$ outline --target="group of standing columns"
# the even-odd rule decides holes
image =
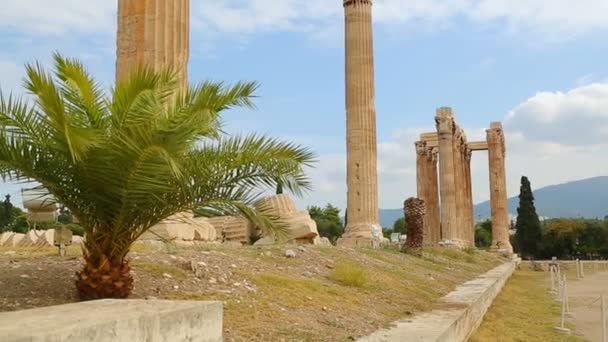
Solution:
[[[422,134],[420,141],[416,142],[417,160],[417,185],[418,197],[425,201],[427,208],[425,220],[424,241],[425,245],[453,245],[463,247],[475,245],[475,224],[472,192],[471,159],[473,151],[488,150],[489,155],[491,203],[492,210],[493,238],[492,248],[512,250],[509,240],[508,223],[509,218],[507,201],[505,171],[505,143],[501,123],[492,123],[487,132],[487,141],[469,143],[463,129],[456,124],[455,116],[451,108],[443,107],[436,111],[436,132]]]

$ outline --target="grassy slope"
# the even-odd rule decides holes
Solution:
[[[535,272],[531,270],[529,264],[524,263],[509,281],[488,312],[481,326],[475,335],[471,338],[469,342],[487,342],[498,341],[502,342],[517,341],[556,341],[587,341],[583,338],[572,336],[566,336],[556,333],[553,328],[559,325],[560,305],[549,295],[549,274],[545,272]]]
[[[134,298],[153,296],[160,299],[219,300],[224,302],[225,341],[346,341],[366,335],[399,319],[433,309],[436,301],[462,283],[500,264],[496,256],[483,252],[466,252],[447,249],[429,249],[419,258],[403,254],[392,248],[358,250],[330,247],[307,247],[305,252],[297,250],[297,258],[289,259],[284,256],[286,247],[275,246],[265,247],[230,248],[221,246],[158,249],[137,245],[130,256],[136,277]],[[7,304],[21,299],[20,289],[37,292],[40,300],[30,303],[22,302],[20,309],[73,301],[73,283],[69,276],[79,269],[78,263],[56,257],[56,250],[31,248],[7,249],[0,248],[0,260],[10,267],[9,260],[16,260],[18,267],[0,277],[7,284],[15,284],[15,293],[3,295]],[[208,273],[200,279],[195,278],[194,272],[182,269],[183,261],[204,262]],[[64,289],[59,300],[48,301],[43,298],[49,287]],[[37,282],[26,289],[20,287],[24,280],[19,277],[23,273],[29,273]],[[49,268],[51,263],[61,277],[52,277],[44,271]],[[80,255],[78,247],[72,246],[69,255]],[[217,279],[217,284],[210,285],[210,277]],[[15,250],[17,254],[5,255],[8,250]],[[16,309],[12,306],[8,306],[0,311]],[[246,289],[245,284],[250,284],[255,290]],[[224,276],[228,279],[223,284],[220,280]]]
[[[225,314],[226,341],[347,341],[370,333],[381,327],[386,327],[393,321],[431,309],[436,301],[458,285],[494,267],[500,263],[494,256],[480,252],[469,254],[460,251],[440,249],[428,250],[421,259],[409,256],[392,249],[358,251],[334,248],[315,248],[321,265],[329,261],[335,263],[335,269],[328,269],[319,276],[307,277],[287,271],[290,267],[297,269],[300,262],[310,263],[310,260],[265,258],[258,259],[277,271],[251,272],[242,269],[239,275],[252,281],[258,288],[257,293],[249,293],[236,299],[228,295],[185,292],[171,294],[168,298],[179,299],[224,299]],[[244,252],[236,252],[242,257]],[[356,277],[349,282],[348,277]]]

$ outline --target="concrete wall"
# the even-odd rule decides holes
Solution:
[[[183,341],[212,342],[222,341],[223,307],[221,302],[175,301],[119,300],[101,300],[4,313],[0,313],[0,341],[5,342],[122,342],[162,342],[166,341],[177,342]]]
[[[423,342],[453,342],[466,341],[480,325],[486,312],[494,300],[514,271],[518,261],[506,263],[460,286],[454,291],[441,299],[442,309],[422,314],[411,319],[394,322],[394,328],[380,330],[369,336],[362,338],[359,342],[389,342],[394,341]]]

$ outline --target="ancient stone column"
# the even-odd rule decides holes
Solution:
[[[438,198],[436,158],[433,155],[432,148],[428,147],[425,141],[416,142],[417,160],[417,189],[418,197],[426,203],[428,203],[425,214],[423,234],[424,238],[423,242],[425,246],[432,246],[437,244],[439,240],[438,234],[439,230],[439,207]]]
[[[493,122],[487,132],[490,184],[490,195],[493,239],[491,249],[505,249],[512,252],[512,248],[509,238],[509,219],[508,202],[506,188],[505,153],[505,141],[502,126],[500,122]]]
[[[468,233],[468,240],[473,247],[475,244],[475,227],[474,210],[472,190],[471,162],[472,156],[472,150],[466,147],[465,156],[465,177],[466,187],[465,216],[465,220]]]
[[[454,119],[454,115],[451,108],[445,107],[437,109],[436,116],[436,124],[439,142],[439,165],[440,185],[441,215],[441,223],[442,241],[447,244],[453,244],[457,243],[458,236],[457,227],[457,212],[455,186],[454,141],[455,126]]]
[[[348,221],[343,237],[337,243],[344,245],[367,245],[381,238],[382,234],[378,214],[377,165],[376,126],[374,76],[372,24],[372,0],[344,0],[345,20],[345,51],[347,142],[347,199]]]
[[[463,164],[464,166],[462,148],[464,137],[464,132],[460,127],[456,127],[453,143],[454,155],[454,183],[456,206],[456,240],[460,246],[465,242],[465,237],[464,212],[464,173]]]
[[[148,65],[158,69],[168,66],[172,66],[177,74],[178,80],[182,86],[187,86],[187,69],[189,57],[189,0],[118,0],[118,27],[117,48],[116,79],[119,80],[137,65],[142,64]]]
[[[427,214],[425,223],[428,224],[430,232],[430,238],[429,245],[437,246],[441,238],[440,217],[439,191],[438,176],[438,170],[437,166],[438,160],[438,148],[432,148],[430,151],[430,161],[429,176],[428,199],[425,199],[427,208]]]

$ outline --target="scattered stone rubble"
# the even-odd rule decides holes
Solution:
[[[48,230],[32,230],[25,234],[12,232],[7,232],[0,234],[0,247],[54,247],[54,236],[55,230],[53,229]],[[73,235],[72,240],[72,244],[82,244],[82,237]]]

